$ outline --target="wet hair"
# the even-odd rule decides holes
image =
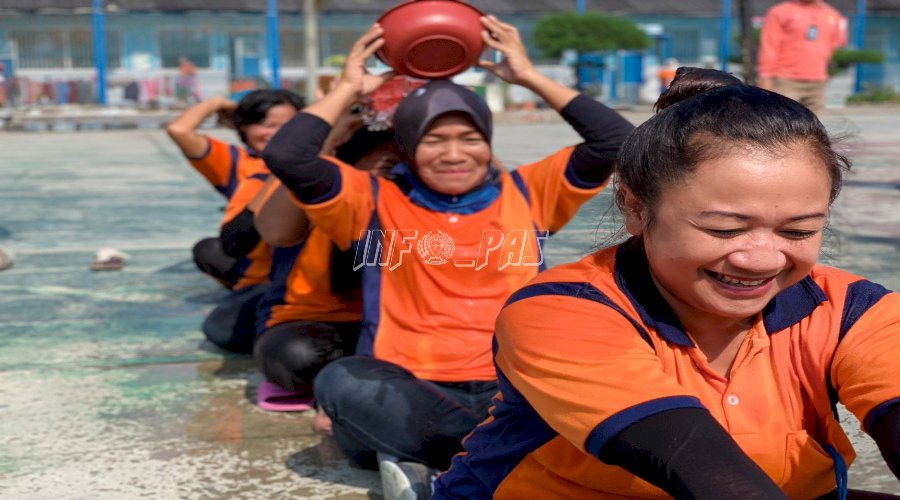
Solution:
[[[375,148],[389,141],[393,142],[395,137],[395,133],[393,129],[373,131],[369,130],[364,126],[354,133],[348,141],[336,148],[335,156],[342,161],[350,165],[354,165]]]
[[[653,211],[663,190],[693,172],[700,163],[732,153],[738,148],[747,148],[786,152],[802,143],[828,170],[832,183],[830,201],[834,201],[840,191],[844,172],[850,168],[849,160],[834,150],[832,141],[823,125],[814,113],[801,104],[782,95],[745,84],[731,75],[712,69],[682,67],[677,69],[675,78],[667,91],[660,96],[656,104],[656,114],[634,130],[624,143],[617,157],[618,183],[627,187],[648,211],[650,224],[653,219]],[[624,196],[620,190],[616,197],[618,208],[625,213]]]
[[[305,107],[305,99],[292,91],[283,89],[261,89],[250,92],[240,100],[232,116],[233,123],[240,136],[242,142],[247,143],[244,127],[263,122],[270,109],[276,106],[286,104],[292,106],[298,111]]]
[[[396,137],[401,153],[407,161],[412,161],[417,146],[435,120],[448,113],[463,113],[490,144],[492,136],[492,114],[485,101],[475,93],[448,80],[434,80],[415,90],[405,97],[398,106],[394,116],[394,124],[396,131]]]

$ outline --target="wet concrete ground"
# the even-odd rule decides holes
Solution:
[[[215,233],[223,201],[183,159],[161,130],[65,133],[0,133],[0,245],[17,251],[16,266],[0,273],[0,497],[5,498],[381,498],[376,474],[349,467],[330,440],[323,440],[311,431],[312,415],[267,413],[255,407],[255,392],[260,380],[250,360],[218,351],[204,342],[198,325],[224,292],[193,269],[189,250],[196,240]],[[824,260],[865,275],[893,289],[900,289],[900,171],[897,109],[849,109],[832,111],[824,119],[833,131],[856,133],[846,143],[858,165],[835,209],[832,232]],[[605,239],[615,224],[607,192],[586,206],[575,221],[548,243],[547,258],[553,264],[577,258]],[[527,125],[501,125],[496,132],[495,151],[511,166],[532,161],[576,139],[562,123],[536,123]],[[900,484],[887,470],[874,446],[851,419],[846,422],[861,455],[851,470],[851,487],[900,493]],[[132,261],[120,272],[95,273],[88,269],[94,252],[105,246],[129,252]],[[217,130],[211,133],[232,140],[231,131]],[[635,112],[629,116],[637,122],[647,115]]]

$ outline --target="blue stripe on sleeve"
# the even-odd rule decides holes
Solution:
[[[843,312],[841,322],[839,337],[839,341],[842,340],[847,333],[866,312],[885,296],[892,292],[882,286],[867,280],[862,280],[851,284],[848,288]]]
[[[672,396],[648,401],[623,410],[606,419],[591,432],[585,442],[585,450],[597,458],[608,441],[631,425],[647,417],[670,410],[682,408],[706,408],[695,396]]]
[[[598,289],[589,283],[581,282],[549,282],[530,285],[516,291],[507,301],[504,308],[518,301],[544,295],[566,296],[594,301],[611,308],[629,321],[641,337],[652,347],[655,347],[649,333],[639,322],[629,316],[620,306]]]

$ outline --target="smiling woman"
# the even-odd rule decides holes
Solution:
[[[395,110],[394,123],[402,161],[382,178],[352,168],[335,158],[319,155],[322,142],[345,108],[384,82],[390,75],[369,75],[364,62],[383,45],[382,28],[376,25],[353,46],[340,79],[328,95],[308,107],[278,132],[263,153],[268,165],[299,200],[313,224],[322,229],[342,249],[358,248],[354,265],[363,272],[363,316],[356,356],[337,359],[321,370],[313,383],[318,404],[332,420],[335,439],[352,460],[369,467],[380,467],[386,499],[429,497],[429,469],[445,470],[463,438],[484,416],[497,387],[490,349],[495,317],[510,293],[538,274],[542,263],[541,244],[551,232],[559,231],[586,201],[605,188],[619,147],[633,127],[613,110],[546,77],[535,69],[515,28],[490,16],[481,19],[483,41],[506,56],[502,63],[483,61],[479,64],[507,81],[535,91],[567,120],[585,141],[508,173],[491,161],[492,114],[478,94],[447,80],[434,80],[408,94]]]
[[[435,499],[522,498],[538,489],[547,498],[627,497],[632,498],[813,498],[823,495],[847,496],[847,466],[856,456],[832,409],[839,401],[858,417],[879,446],[890,468],[900,477],[900,379],[896,375],[896,361],[900,355],[900,296],[859,276],[816,264],[830,205],[838,194],[848,161],[834,151],[823,126],[807,108],[780,95],[746,85],[719,71],[680,67],[670,88],[657,103],[659,112],[628,137],[619,153],[617,202],[631,236],[629,241],[543,273],[510,297],[496,322],[495,355],[500,391],[488,419],[463,442],[467,453],[455,456],[450,470],[437,479]]]
[[[626,227],[631,234],[641,237],[654,282],[689,334],[705,353],[712,367],[722,374],[727,373],[742,340],[758,313],[779,293],[797,283],[809,273],[817,261],[828,211],[831,180],[822,161],[813,155],[804,142],[786,144],[783,151],[766,152],[757,147],[736,148],[700,163],[686,180],[662,192],[655,207],[645,207],[626,185],[621,185],[626,211]],[[644,225],[647,220],[653,220],[652,226]]]

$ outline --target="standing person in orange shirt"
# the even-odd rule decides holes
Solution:
[[[658,71],[658,76],[660,83],[660,93],[665,92],[668,88],[675,77],[678,66],[678,60],[670,58],[665,61],[664,66]]]
[[[825,106],[825,94],[828,78],[828,65],[834,50],[847,44],[847,19],[836,10],[822,0],[790,0],[775,5],[767,12],[762,29],[758,59],[758,85],[762,88],[780,93],[800,102],[819,115]]]
[[[450,470],[437,478],[435,499],[608,498],[847,498],[847,467],[856,454],[836,415],[841,402],[874,439],[891,470],[900,478],[900,295],[862,277],[817,263],[832,203],[838,195],[849,161],[834,150],[825,128],[809,109],[779,94],[743,84],[734,77],[715,70],[681,67],[671,87],[657,102],[658,113],[630,134],[617,158],[617,203],[631,239],[545,272],[512,295],[497,319],[494,353],[500,389],[489,418],[465,439],[466,453],[454,457]]]

